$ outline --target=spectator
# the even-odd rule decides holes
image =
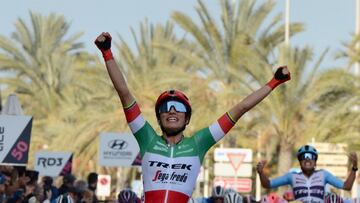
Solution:
[[[51,195],[51,191],[50,189],[46,195],[43,188],[39,185],[35,185],[35,190],[34,188],[33,196],[28,199],[28,203],[49,203],[50,201]]]
[[[23,189],[19,189],[17,190],[16,190],[12,196],[7,201],[7,203],[22,203],[24,199],[24,193]]]
[[[81,203],[93,203],[94,199],[93,201],[93,195],[94,197],[93,191],[89,190],[91,189],[86,189],[83,193],[81,201]]]
[[[74,183],[76,179],[72,174],[68,174],[63,177],[63,182],[59,189],[59,195],[64,194],[68,192],[69,188],[74,187]]]
[[[75,182],[74,187],[76,188],[77,192],[77,198],[79,201],[83,199],[83,193],[88,189],[88,185],[86,181],[82,180],[78,180],[76,181]]]
[[[97,185],[98,179],[98,174],[94,172],[93,172],[89,173],[89,174],[87,178],[89,191],[90,189],[93,193],[93,203],[97,203],[99,202],[97,197],[96,194]]]
[[[6,200],[5,188],[6,178],[3,174],[0,173],[0,203],[5,202]]]
[[[43,188],[44,192],[44,196],[47,197],[47,193],[51,192],[50,202],[55,202],[56,199],[59,195],[59,191],[53,184],[53,178],[49,176],[44,176],[42,179]]]

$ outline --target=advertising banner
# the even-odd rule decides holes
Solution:
[[[32,125],[32,116],[8,115],[0,115],[0,158],[1,164],[18,165],[23,166],[27,164],[28,160],[28,156],[30,145],[30,140]]]
[[[139,153],[140,150],[137,142],[133,134],[127,133],[101,133],[100,135],[99,158],[99,162],[101,166],[112,166],[116,167],[120,166],[124,166],[141,165],[141,161]]]
[[[41,152],[36,152],[35,156],[35,160],[34,169],[39,172],[40,176],[54,176],[52,177],[66,175],[71,173],[72,169],[72,163],[73,153],[71,152],[59,152],[39,151]]]

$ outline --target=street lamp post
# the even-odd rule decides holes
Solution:
[[[289,44],[290,27],[290,0],[286,0],[285,13],[285,45],[288,46]]]

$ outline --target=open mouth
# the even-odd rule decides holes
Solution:
[[[305,166],[312,166],[312,165],[311,161],[305,161]]]
[[[172,122],[176,122],[179,120],[175,117],[170,117],[166,119],[168,120],[166,121]]]

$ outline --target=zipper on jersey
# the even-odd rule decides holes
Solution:
[[[170,158],[172,159],[173,158],[173,154],[174,146],[173,145],[169,145],[171,150],[170,151]],[[169,189],[166,189],[166,194],[164,199],[164,203],[167,203],[168,197]]]
[[[311,185],[311,176],[309,177],[304,177],[306,178],[306,182],[308,190],[308,195],[307,199],[310,203],[311,201],[311,187],[310,189]]]

